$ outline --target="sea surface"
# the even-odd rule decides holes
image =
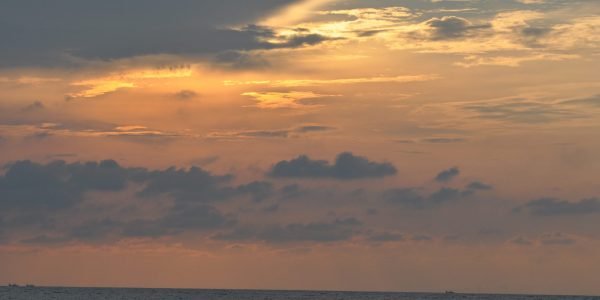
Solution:
[[[75,288],[41,287],[30,288],[22,287],[0,287],[0,300],[11,299],[18,300],[27,299],[94,300],[106,299],[115,300],[125,299],[144,300],[173,300],[177,299],[186,300],[292,300],[298,299],[335,300],[342,299],[357,300],[361,299],[372,300],[401,300],[438,299],[442,300],[463,299],[499,300],[508,299],[525,299],[529,300],[538,299],[600,299],[600,297],[570,296],[544,296],[522,295],[498,295],[447,293],[442,294],[420,293],[387,293],[365,292],[330,292],[308,291],[270,291],[248,290],[207,290],[185,289],[130,289],[108,288]]]

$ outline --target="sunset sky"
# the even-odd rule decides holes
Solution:
[[[0,283],[32,283],[40,285],[422,291],[445,291],[565,294],[600,294],[600,2],[596,0],[118,0],[1,0],[0,15]]]

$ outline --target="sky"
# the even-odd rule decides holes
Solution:
[[[563,294],[600,294],[600,183],[600,2],[593,0],[178,0],[93,1],[89,0],[2,0],[0,8],[0,282],[33,283],[38,285],[404,291],[444,291]]]

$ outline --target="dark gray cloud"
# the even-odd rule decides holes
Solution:
[[[274,165],[268,174],[269,176],[279,178],[331,178],[345,180],[368,178],[378,178],[395,175],[398,171],[393,165],[387,162],[373,162],[364,157],[356,156],[349,152],[345,152],[338,155],[333,165],[323,160],[311,160],[308,156],[303,155],[289,161],[281,161]]]
[[[345,219],[338,219],[331,222],[296,223],[285,225],[272,225],[260,228],[244,227],[225,233],[218,234],[212,237],[217,240],[230,241],[250,241],[254,240],[275,243],[312,242],[334,242],[348,240],[357,234],[363,223],[354,218],[347,218]]]
[[[188,90],[182,90],[174,94],[175,98],[182,100],[189,100],[198,97],[198,93],[194,92],[196,91]]]
[[[360,37],[369,37],[374,36],[380,33],[386,32],[388,30],[369,30],[365,31],[360,31],[356,32],[357,36]]]
[[[122,231],[122,235],[128,237],[150,237],[155,238],[163,236],[170,236],[179,234],[187,231],[208,230],[212,230],[231,226],[237,222],[234,216],[224,214],[213,206],[200,204],[202,205],[191,205],[175,206],[164,216],[160,218],[152,220],[148,220],[140,219],[128,222],[119,226]]]
[[[78,225],[72,229],[65,236],[61,237],[66,240],[92,241],[97,240],[104,239],[114,233],[115,229],[119,228],[120,223],[110,219],[102,219],[100,220],[91,220]]]
[[[552,28],[542,27],[534,27],[528,26],[530,27],[520,28],[519,32],[522,43],[530,47],[539,47],[543,46],[539,43],[539,39],[544,37],[548,35],[552,32]]]
[[[600,199],[596,198],[583,199],[577,202],[571,202],[553,198],[542,198],[527,203],[514,209],[515,212],[525,212],[537,216],[550,216],[573,215],[578,215],[595,214],[600,213]]]
[[[124,168],[111,159],[99,162],[69,163],[58,161],[42,164],[29,161],[20,161],[6,165],[4,174],[0,178],[0,217],[3,229],[20,230],[28,229],[41,234],[23,240],[27,243],[49,244],[73,241],[101,241],[115,238],[136,236],[141,237],[158,237],[168,235],[174,235],[184,232],[228,227],[236,223],[236,216],[223,213],[209,203],[240,197],[248,197],[254,201],[260,201],[270,197],[273,189],[270,183],[258,181],[240,185],[231,184],[232,175],[215,175],[196,167],[185,169],[169,168],[165,170],[153,171],[143,168]],[[134,184],[140,188],[137,204],[158,202],[157,196],[169,196],[174,201],[171,206],[162,210],[161,216],[151,219],[129,218],[119,213],[113,213],[114,218],[97,218],[112,208],[86,202],[88,192],[99,192],[110,193],[123,192]],[[134,205],[133,212],[138,210]]]
[[[387,202],[409,208],[417,209],[418,208],[424,208],[426,205],[426,198],[420,195],[416,189],[410,188],[402,188],[398,189],[392,189],[385,192],[383,196]]]
[[[274,33],[266,27],[248,26],[237,29],[227,29],[235,26],[252,23],[261,17],[298,0],[210,0],[202,1],[182,0],[175,5],[167,0],[96,1],[56,0],[51,5],[41,0],[8,0],[0,2],[0,40],[3,46],[0,50],[0,66],[26,66],[77,65],[83,60],[106,60],[148,55],[170,54],[175,55],[215,54],[220,52],[299,47],[324,42],[327,38],[316,34],[302,33],[288,37],[279,37],[280,42],[274,43],[263,41],[267,37],[272,37]]]
[[[42,164],[29,161],[19,161],[7,165],[4,175],[0,176],[0,207],[4,210],[21,210],[28,211],[68,209],[82,203],[85,193],[95,191],[115,192],[122,191],[131,183],[141,184],[143,188],[136,194],[140,197],[146,198],[168,195],[180,203],[206,203],[219,201],[241,196],[248,196],[255,201],[260,201],[269,197],[273,189],[270,183],[258,181],[240,185],[231,184],[232,175],[214,175],[209,172],[197,167],[192,167],[188,169],[178,169],[173,167],[163,170],[151,171],[144,168],[124,168],[112,159],[99,162],[69,163],[62,161],[54,161],[46,164]]]
[[[113,239],[119,239],[123,237],[156,238],[167,236],[173,236],[190,231],[213,230],[227,228],[237,223],[234,216],[224,214],[214,207],[207,205],[186,206],[176,206],[165,212],[162,217],[154,219],[117,220],[109,219],[91,219],[78,224],[67,225],[63,223],[61,228],[49,228],[58,230],[49,230],[43,227],[42,231],[49,232],[23,240],[22,243],[31,244],[40,244],[44,245],[61,244],[72,242],[101,242]]]
[[[260,202],[272,196],[274,192],[273,184],[269,182],[263,181],[255,181],[247,184],[241,185],[237,188],[237,191],[243,194],[247,194],[251,195],[253,201]]]
[[[525,36],[532,37],[540,37],[546,35],[551,32],[551,28],[537,27],[527,27],[521,29],[521,34]]]
[[[466,189],[471,190],[479,190],[483,191],[488,190],[492,190],[494,187],[491,185],[481,182],[477,181],[473,181],[466,186]]]
[[[72,241],[72,239],[68,237],[60,236],[50,236],[43,234],[45,235],[39,235],[32,238],[29,238],[21,240],[20,242],[24,244],[43,245],[58,245],[66,243]]]
[[[331,38],[318,34],[298,34],[290,37],[282,43],[278,44],[275,44],[271,47],[276,48],[295,48],[305,46],[309,46],[316,45],[323,42],[331,39]]]
[[[489,28],[492,26],[488,24],[480,25],[474,25],[469,21],[463,18],[454,16],[445,16],[441,18],[432,18],[424,23],[429,27],[430,31],[431,39],[437,40],[452,39],[460,38],[465,36],[474,30],[481,29]]]
[[[321,125],[304,125],[296,128],[294,129],[298,132],[306,133],[307,132],[315,132],[330,131],[336,129],[333,127]]]
[[[231,69],[241,70],[250,69],[260,69],[265,68],[270,66],[269,61],[261,53],[257,53],[246,51],[227,50],[229,51],[219,52],[214,58],[214,62],[217,66],[224,67]]]
[[[310,192],[307,190],[302,188],[300,185],[296,184],[291,184],[283,186],[280,190],[281,197],[283,200],[287,200],[296,198],[307,195]]]
[[[226,199],[236,194],[236,188],[229,185],[230,181],[233,179],[233,175],[214,175],[198,167],[192,167],[188,169],[177,169],[173,167],[160,171],[147,171],[141,172],[133,178],[146,183],[145,187],[137,195],[144,197],[154,197],[164,195],[169,195],[179,201],[190,202],[211,202]]]
[[[82,200],[85,191],[118,191],[124,189],[127,183],[128,174],[130,170],[122,168],[114,161],[107,160],[100,162],[76,163],[68,164],[63,161],[57,161],[44,165],[28,161],[19,161],[9,165],[4,176],[0,177],[0,206],[4,209],[16,209],[20,208],[33,209],[58,209],[73,206]]]
[[[549,103],[531,102],[524,99],[512,99],[501,102],[489,103],[477,103],[465,105],[463,108],[469,111],[476,112],[480,118],[487,119],[520,123],[545,123],[558,121],[564,119],[569,119],[581,117],[583,116],[579,113],[560,106]]]
[[[421,195],[417,189],[413,188],[404,188],[392,189],[385,191],[382,195],[383,200],[388,203],[410,209],[431,209],[449,203],[458,201],[473,194],[474,190],[463,190],[445,187],[443,187],[426,196]]]
[[[460,174],[460,170],[456,167],[452,167],[452,168],[445,170],[439,173],[438,174],[435,178],[436,181],[439,182],[447,182],[453,179],[459,175]]]

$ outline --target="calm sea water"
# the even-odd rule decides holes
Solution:
[[[185,300],[273,300],[320,299],[327,300],[345,299],[354,300],[362,299],[371,300],[384,300],[444,299],[448,300],[457,299],[474,299],[491,300],[514,299],[600,299],[600,297],[562,296],[498,295],[470,294],[439,294],[417,293],[381,293],[359,292],[329,292],[307,291],[255,291],[233,290],[205,290],[183,289],[128,289],[106,288],[46,288],[42,287],[30,288],[18,288],[0,287],[0,299],[12,299],[16,300],[27,299],[93,300],[107,299],[114,300],[126,299],[145,300],[163,299],[168,300],[180,299]]]

